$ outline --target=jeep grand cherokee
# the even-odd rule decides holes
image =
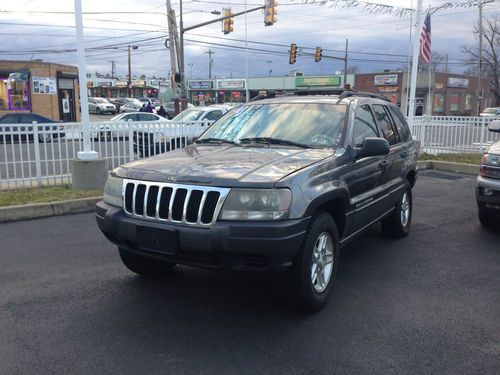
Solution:
[[[207,267],[255,270],[286,269],[291,294],[299,307],[309,311],[319,310],[330,296],[339,264],[339,249],[374,223],[381,221],[383,233],[393,237],[403,237],[409,233],[412,213],[412,188],[416,179],[416,147],[404,118],[395,106],[376,95],[346,92],[336,97],[288,97],[263,100],[244,104],[228,113],[208,129],[190,146],[150,158],[125,164],[112,171],[105,186],[104,200],[97,204],[96,211],[98,225],[107,238],[117,245],[123,263],[132,271],[142,275],[158,275],[179,264]]]

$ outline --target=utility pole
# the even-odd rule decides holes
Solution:
[[[346,37],[345,59],[344,57],[344,86],[347,82],[346,83],[347,78],[347,72],[348,54],[348,40]]]
[[[115,71],[115,65],[116,61],[112,60],[108,62],[111,62],[111,78],[113,79],[115,75],[114,73]]]
[[[172,99],[176,99],[176,84],[175,80],[176,70],[176,46],[174,34],[174,25],[175,17],[172,9],[170,0],[166,0],[167,13],[168,23],[168,31],[169,37],[168,42],[168,46],[170,54],[171,72],[171,82],[172,92],[173,96]]]
[[[132,92],[131,88],[132,88],[131,66],[131,49],[138,49],[138,46],[134,46],[128,45],[128,82],[127,80],[128,85],[128,89],[129,97],[132,97],[131,92]]]
[[[204,52],[207,53],[209,56],[209,79],[213,78],[212,77],[212,66],[213,62],[212,58],[212,54],[216,53],[214,52],[213,52],[210,48],[208,52]]]
[[[271,66],[272,60],[267,60],[266,63],[268,64],[268,68],[269,76],[271,76],[272,71]]]

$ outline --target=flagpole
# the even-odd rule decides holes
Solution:
[[[417,81],[418,60],[419,54],[419,39],[418,37],[421,26],[422,4],[424,0],[418,0],[417,6],[416,19],[415,29],[413,43],[413,50],[412,71],[411,78],[410,95],[410,99],[408,117],[408,124],[410,128],[410,131],[413,131],[413,121],[415,106],[416,85]]]
[[[427,109],[426,111],[428,116],[432,116],[432,99],[431,88],[432,84],[431,79],[432,55],[432,51],[431,54],[428,65],[428,92]],[[430,6],[429,4],[429,10],[428,10],[430,13]]]

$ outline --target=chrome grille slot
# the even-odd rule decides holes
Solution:
[[[225,199],[229,193],[229,188],[210,187],[141,181],[125,179],[122,191],[125,211],[127,215],[147,220],[159,222],[170,222],[200,227],[209,227],[216,221]]]

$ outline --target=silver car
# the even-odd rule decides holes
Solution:
[[[108,101],[107,99],[103,98],[88,98],[89,113],[90,112],[94,112],[98,114],[109,113],[113,114],[116,113],[116,106]]]
[[[126,103],[120,107],[120,113],[124,113],[137,112],[141,109],[144,103],[143,103],[138,100],[136,100]]]

